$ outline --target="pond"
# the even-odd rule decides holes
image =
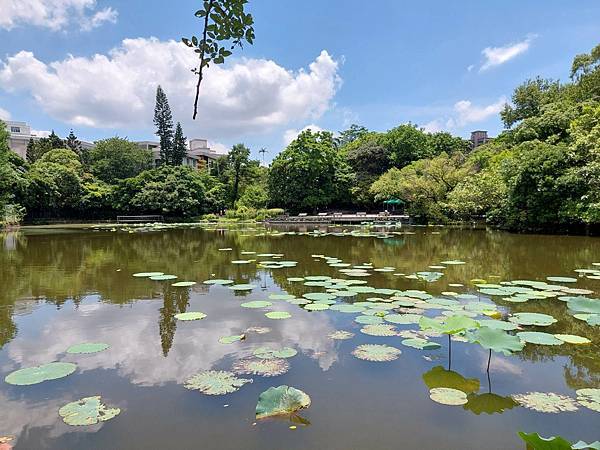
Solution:
[[[183,225],[179,226],[26,228],[0,237],[0,436],[11,436],[14,449],[236,449],[524,449],[519,430],[589,442],[600,439],[600,344],[599,301],[600,285],[600,238],[569,236],[519,235],[490,230],[435,227],[266,228],[259,226]],[[257,402],[262,393],[277,386],[291,386],[310,396],[310,405],[293,413],[256,419]],[[291,398],[292,410],[309,404],[305,397]],[[62,364],[15,372],[55,362]]]

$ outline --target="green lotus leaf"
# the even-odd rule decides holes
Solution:
[[[311,400],[309,396],[301,390],[283,385],[278,387],[271,387],[260,394],[256,408],[256,419],[260,419],[274,416],[291,414],[301,409],[310,407]]]
[[[201,312],[186,312],[184,313],[179,313],[174,316],[177,320],[183,321],[187,321],[200,320],[206,317],[207,317],[207,315]]]
[[[411,324],[418,324],[422,316],[417,314],[413,314],[407,313],[409,314],[387,314],[384,316],[384,320],[391,323],[398,324],[406,325]]]
[[[591,299],[583,297],[576,297],[566,302],[569,309],[576,312],[583,313],[600,314],[600,300],[596,299]]]
[[[139,273],[134,273],[133,276],[134,277],[148,278],[150,277],[164,275],[164,273],[162,272],[141,272]]]
[[[600,389],[588,388],[576,390],[577,397],[577,401],[582,405],[596,412],[600,412]]]
[[[219,337],[219,342],[223,344],[231,344],[245,339],[246,337],[244,333],[240,335],[225,336],[220,338]]]
[[[199,373],[193,376],[185,382],[184,387],[191,390],[198,390],[203,393],[209,395],[221,395],[234,392],[247,383],[252,383],[251,379],[238,378],[232,372],[224,371],[218,371],[211,370]]]
[[[553,334],[541,332],[520,332],[516,334],[518,338],[527,343],[542,345],[560,345],[564,343],[562,340],[556,338]]]
[[[528,434],[523,432],[518,433],[521,438],[527,444],[527,448],[530,448],[534,450],[571,450],[572,448],[571,443],[559,436],[546,438],[541,437],[538,433],[532,433]]]
[[[435,342],[432,342],[422,338],[417,337],[413,338],[404,339],[402,342],[403,345],[417,349],[422,350],[432,350],[437,349],[441,347],[441,345]]]
[[[336,298],[337,297],[333,294],[327,293],[318,293],[315,292],[311,293],[307,293],[302,295],[302,297],[306,298],[306,299],[314,301],[325,300],[332,300]]]
[[[286,281],[293,282],[300,282],[306,280],[302,277],[290,277],[286,279],[288,280]]]
[[[85,398],[66,404],[59,409],[59,414],[67,425],[78,426],[93,425],[100,422],[107,421],[117,416],[122,411],[118,408],[108,408],[102,403],[100,396],[94,396]]]
[[[444,261],[441,261],[440,264],[447,265],[461,265],[466,264],[466,262],[458,260],[448,260]]]
[[[228,287],[231,289],[235,291],[245,291],[254,289],[256,286],[252,284],[235,284]]]
[[[339,305],[334,305],[329,309],[335,310],[339,312],[346,313],[361,313],[365,311],[366,309],[365,307],[352,304],[337,304]]]
[[[243,303],[240,305],[241,307],[254,309],[259,308],[263,308],[272,306],[272,303],[267,301],[259,300],[255,300],[257,301],[251,301]]]
[[[305,276],[304,279],[310,281],[327,281],[331,279],[333,277],[327,276]]]
[[[519,404],[510,396],[502,396],[492,393],[477,394],[473,393],[467,396],[468,403],[463,406],[464,409],[472,411],[476,415],[483,413],[489,414],[500,413],[513,408]]]
[[[236,361],[233,365],[233,370],[236,374],[245,375],[255,375],[267,377],[271,377],[281,375],[285,373],[289,370],[289,364],[285,359],[279,358],[261,359],[263,358],[249,358]]]
[[[313,304],[308,304],[304,305],[304,309],[306,310],[313,311],[320,311],[327,310],[329,309],[329,305],[325,303],[311,303]]]
[[[77,344],[70,347],[66,350],[67,353],[74,354],[85,354],[96,353],[108,349],[110,345],[103,343],[80,343],[82,344]]]
[[[327,335],[330,338],[336,340],[345,340],[350,339],[355,336],[354,333],[349,332],[344,330],[337,330]]]
[[[370,324],[379,324],[383,323],[384,320],[380,317],[372,315],[360,315],[362,316],[358,316],[353,320],[358,323],[367,325]]]
[[[560,283],[573,283],[577,282],[577,279],[572,277],[552,276],[550,276],[546,278],[548,281]]]
[[[9,384],[23,386],[37,384],[46,381],[58,379],[65,377],[71,374],[76,370],[77,366],[72,363],[52,362],[44,365],[20,369],[11,373],[5,377],[5,382]]]
[[[571,344],[580,345],[589,344],[592,342],[589,339],[581,336],[566,334],[554,334],[555,337],[564,342]]]
[[[399,349],[391,346],[374,344],[364,344],[356,347],[352,354],[357,358],[369,361],[382,362],[392,361],[398,358],[401,353]]]
[[[416,275],[418,279],[431,283],[436,281],[440,279],[444,274],[440,272],[418,272],[414,275]]]
[[[182,281],[180,282],[172,283],[171,286],[176,287],[189,287],[193,286],[198,283],[191,281]]]
[[[422,375],[423,381],[429,389],[444,387],[456,389],[468,394],[478,392],[480,388],[480,381],[476,378],[467,379],[457,372],[445,369],[441,366],[437,366]]]
[[[285,358],[290,358],[294,356],[298,353],[295,349],[288,347],[284,347],[280,349],[273,349],[266,347],[259,347],[254,350],[253,354],[257,357],[262,359]]]
[[[177,279],[178,277],[174,275],[167,274],[163,274],[161,275],[157,275],[149,277],[150,280],[159,281],[163,281]]]
[[[587,449],[600,450],[600,441],[595,441],[589,444],[581,440],[576,443],[572,445],[572,449],[575,450],[583,450]]]
[[[232,260],[231,263],[234,264],[251,264],[249,263],[256,261],[254,260]]]
[[[434,388],[430,390],[430,396],[431,400],[441,404],[452,406],[458,406],[466,404],[468,402],[466,393],[456,389],[443,387],[438,388]]]
[[[519,325],[549,326],[558,321],[553,317],[554,316],[538,313],[534,313],[522,312],[513,314],[508,320]]]
[[[234,249],[230,248],[219,248],[218,251],[231,251]]]
[[[278,320],[285,319],[292,317],[290,313],[283,311],[271,311],[273,312],[269,312],[265,313],[265,316],[270,319]]]
[[[485,327],[502,330],[507,331],[512,331],[518,329],[517,325],[513,323],[500,320],[492,319],[483,319],[478,321],[481,327]]]
[[[540,412],[549,413],[557,413],[565,411],[575,411],[578,409],[576,401],[570,397],[554,393],[534,392],[528,392],[530,393],[513,395],[513,399],[519,403],[523,407]]]
[[[456,315],[445,318],[445,321],[440,321],[426,317],[421,317],[419,321],[419,325],[421,329],[425,330],[429,329],[440,333],[453,335],[467,330],[479,327],[479,323],[476,321],[466,316],[460,315]]]
[[[360,331],[365,334],[373,336],[397,336],[397,331],[395,327],[391,325],[385,324],[371,324],[363,326]]]
[[[486,327],[482,327],[469,333],[468,332],[467,337],[469,341],[480,344],[483,348],[502,353],[505,355],[510,355],[511,353],[520,351],[524,348],[524,343],[517,336],[511,335],[502,330]]]
[[[223,279],[210,279],[203,282],[205,284],[214,285],[212,284],[219,285],[229,285],[234,283],[234,281],[233,280]]]
[[[600,314],[591,314],[585,319],[588,324],[594,326],[600,326]]]

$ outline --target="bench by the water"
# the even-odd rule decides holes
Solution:
[[[117,216],[117,223],[142,223],[159,222],[163,222],[164,220],[162,215],[139,215],[135,216]]]

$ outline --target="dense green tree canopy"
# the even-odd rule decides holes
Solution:
[[[88,155],[90,170],[96,177],[105,182],[109,183],[113,183],[118,180],[136,176],[143,171],[152,167],[152,156],[151,152],[140,148],[134,143],[122,138],[116,137],[97,141],[95,147],[90,151]]]

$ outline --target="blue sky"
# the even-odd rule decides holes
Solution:
[[[199,30],[199,21],[193,17],[199,1],[103,0],[27,0],[0,0],[0,116],[29,122],[35,130],[54,130],[65,136],[70,128],[87,141],[117,135],[137,139],[153,139],[152,115],[154,90],[159,82],[166,89],[176,120],[181,121],[188,137],[205,137],[221,150],[241,141],[250,146],[256,157],[261,146],[267,147],[269,160],[304,127],[340,130],[355,122],[374,130],[384,130],[409,121],[432,130],[445,130],[467,137],[472,129],[488,129],[493,136],[502,129],[497,112],[520,82],[536,75],[567,80],[572,57],[600,43],[600,2],[594,0],[562,1],[554,0],[485,2],[478,0],[405,2],[388,0],[365,3],[353,0],[250,0],[249,7],[255,18],[256,43],[237,52],[224,67],[210,68],[202,91],[200,120],[191,121],[193,94],[192,55],[176,41]]]

